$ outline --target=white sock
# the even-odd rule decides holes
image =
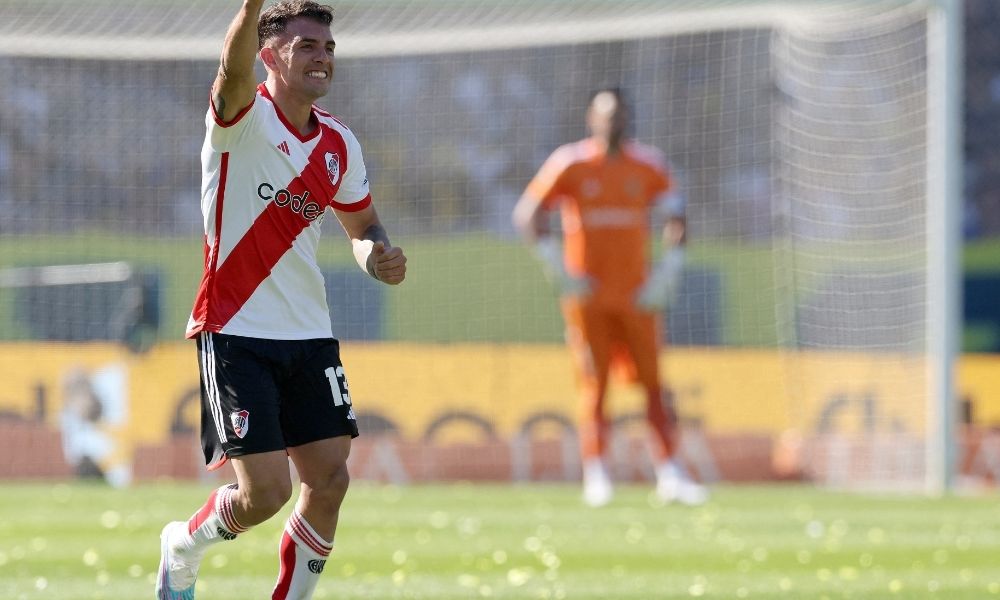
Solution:
[[[668,459],[658,464],[655,469],[656,475],[658,481],[677,479],[684,475],[684,471],[673,459]]]
[[[602,460],[598,458],[593,458],[584,460],[583,470],[584,478],[590,480],[610,480],[608,473]]]
[[[332,541],[328,542],[318,535],[298,511],[293,511],[287,522],[281,540],[279,553],[280,569],[277,583],[272,596],[272,600],[307,600],[311,598],[332,548]]]
[[[657,481],[693,480],[684,465],[674,459],[669,459],[658,464],[655,470]]]
[[[204,506],[188,520],[188,526],[189,537],[184,542],[182,548],[189,550],[204,551],[208,546],[223,541],[231,540],[248,529],[240,524],[235,518],[232,507],[232,497],[238,488],[237,484],[229,484],[219,488],[211,493]]]

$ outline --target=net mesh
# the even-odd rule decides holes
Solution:
[[[920,483],[923,466],[927,376],[925,372],[927,248],[926,230],[926,24],[920,15],[898,16],[893,19],[878,19],[834,34],[826,28],[806,28],[776,33],[772,47],[778,92],[785,100],[775,107],[778,201],[773,204],[778,245],[779,311],[785,311],[779,336],[784,347],[798,348],[795,359],[815,349],[837,358],[803,368],[789,368],[791,386],[799,391],[836,382],[837,392],[828,393],[824,410],[811,418],[814,432],[823,434],[819,451],[826,454],[827,476],[838,480],[859,477],[875,482]]]
[[[510,211],[527,182],[554,147],[585,136],[582,115],[591,89],[621,85],[635,109],[634,136],[665,151],[687,197],[691,252],[680,298],[666,316],[671,346],[663,358],[686,430],[684,453],[703,478],[743,479],[798,474],[836,482],[921,481],[925,399],[926,161],[926,3],[914,1],[760,2],[382,2],[338,2],[333,25],[339,59],[332,92],[318,103],[349,124],[363,145],[376,205],[391,234],[412,260],[407,284],[387,292],[360,274],[331,218],[322,255],[337,337],[356,342],[347,363],[360,417],[371,431],[396,432],[405,451],[377,444],[357,454],[374,478],[470,477],[441,447],[477,449],[488,474],[542,479],[572,474],[574,391],[555,295],[511,228]],[[119,302],[82,302],[88,285],[0,287],[0,335],[10,390],[2,410],[50,429],[67,405],[66,370],[122,363],[129,367],[121,402],[132,411],[113,434],[124,440],[118,461],[138,465],[164,447],[187,449],[181,437],[197,429],[197,382],[192,350],[180,340],[201,269],[199,157],[207,99],[232,2],[0,1],[0,78],[20,83],[0,90],[0,267],[126,263],[133,269],[133,316],[144,329],[123,338]],[[611,398],[624,432],[641,407],[627,389]],[[624,435],[615,454],[622,474],[632,476],[637,451]],[[190,473],[185,457],[157,470]],[[388,374],[377,367],[390,358],[403,366]],[[441,439],[428,451],[418,442]]]

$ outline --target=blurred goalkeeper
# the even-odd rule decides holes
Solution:
[[[532,180],[514,210],[514,223],[533,247],[547,275],[559,290],[567,338],[575,359],[582,396],[579,415],[585,503],[598,507],[612,499],[613,487],[603,459],[608,443],[609,426],[604,405],[613,364],[641,384],[646,396],[646,416],[654,438],[658,496],[665,500],[696,504],[706,501],[706,488],[691,480],[675,456],[678,443],[678,427],[669,392],[661,383],[658,367],[660,316],[676,293],[684,263],[685,223],[683,200],[674,192],[671,178],[660,151],[624,138],[630,115],[619,89],[602,89],[592,96],[585,118],[591,137],[556,149]],[[663,221],[663,255],[649,268],[650,225],[653,220]],[[549,211],[560,208],[563,236],[562,242],[549,232]]]
[[[209,470],[231,461],[238,481],[215,490],[188,520],[168,523],[161,534],[161,561],[155,588],[158,600],[193,599],[199,566],[207,549],[273,517],[292,496],[291,459],[300,479],[300,495],[286,523],[278,551],[278,577],[271,600],[306,600],[311,598],[332,548],[340,508],[349,484],[346,460],[358,430],[337,341],[333,338],[323,279],[316,257],[323,218],[331,210],[351,240],[360,267],[382,283],[399,284],[406,275],[406,256],[392,245],[373,207],[360,146],[350,129],[312,103],[327,94],[334,69],[331,7],[304,0],[281,0],[262,12],[263,0],[244,0],[226,35],[218,74],[212,87],[202,154],[202,203],[205,231],[205,269],[187,330],[187,337],[196,338],[201,375],[202,445]],[[258,84],[253,71],[258,55],[266,69],[266,81]]]

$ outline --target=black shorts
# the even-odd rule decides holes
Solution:
[[[219,467],[230,457],[281,450],[320,440],[346,435],[357,438],[358,430],[339,353],[339,342],[333,338],[302,340],[271,340],[203,332],[196,338],[201,379],[201,437],[205,460],[209,470]]]

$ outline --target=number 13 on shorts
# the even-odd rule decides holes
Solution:
[[[349,406],[352,404],[350,396],[348,392],[348,386],[343,366],[325,368],[325,373],[329,381],[334,403],[337,407],[346,404]]]

